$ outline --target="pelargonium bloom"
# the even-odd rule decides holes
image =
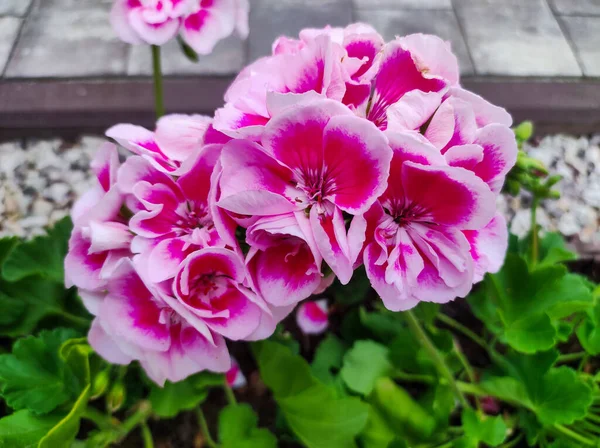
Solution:
[[[116,146],[106,142],[98,151],[92,163],[92,169],[97,179],[97,185],[82,196],[75,204],[72,211],[72,217],[74,228],[69,241],[69,251],[65,259],[66,286],[76,285],[79,289],[79,293],[88,308],[93,314],[101,299],[108,280],[116,266],[122,258],[130,256],[130,244],[133,236],[129,231],[125,217],[120,213],[125,197],[116,185],[119,162]]]
[[[216,372],[226,372],[230,367],[230,360],[225,341],[222,336],[212,332],[206,327],[199,327],[191,325],[180,312],[182,307],[174,300],[151,289],[141,277],[130,260],[123,260],[114,272],[107,286],[108,293],[100,305],[89,335],[90,343],[98,353],[110,362],[117,364],[126,364],[134,360],[138,360],[150,378],[161,386],[166,380],[174,382],[179,381],[194,373],[206,369]]]
[[[364,261],[367,275],[388,309],[397,311],[412,308],[420,301],[443,303],[466,295],[472,287],[474,266],[469,242],[463,231],[480,231],[491,221],[495,212],[495,195],[485,183],[473,173],[463,168],[449,166],[441,153],[425,139],[408,134],[388,134],[394,155],[392,160],[388,187],[377,203],[364,217],[367,221],[368,239],[364,252]]]
[[[298,326],[304,334],[319,334],[324,332],[327,328],[329,323],[328,318],[328,313],[327,302],[324,298],[320,300],[303,302],[298,308],[296,315],[296,321]]]
[[[124,41],[131,44],[138,44],[145,43],[153,45],[163,45],[180,33],[187,44],[200,54],[210,54],[217,42],[237,31],[240,36],[244,38],[248,36],[248,19],[249,5],[248,0],[116,0],[111,11],[111,23],[118,36]]]
[[[231,357],[231,367],[226,373],[226,380],[228,385],[233,389],[238,389],[246,386],[247,382],[246,378],[239,365],[235,358]]]
[[[308,217],[305,234],[309,234],[322,258],[345,285],[350,279],[363,241],[353,235],[362,232],[351,224],[347,231],[343,214],[358,215],[366,212],[386,187],[391,151],[384,135],[371,123],[355,116],[349,108],[331,100],[316,100],[306,104],[302,103],[285,108],[267,124],[260,145],[249,141],[234,141],[225,145],[221,158],[220,199],[216,205],[234,214],[256,216],[303,214]]]
[[[226,105],[215,113],[215,127],[230,136],[259,138],[262,127],[272,118],[273,106],[269,101],[272,93],[303,93],[312,92],[343,103],[355,110],[358,115],[369,120],[382,129],[386,129],[391,116],[400,115],[400,120],[405,119],[411,121],[406,115],[421,115],[420,108],[430,115],[435,111],[450,88],[458,86],[459,73],[457,61],[448,44],[436,36],[416,34],[397,39],[385,44],[381,36],[371,26],[359,23],[343,28],[314,29],[301,31],[299,40],[282,37],[275,42],[272,55],[258,60],[242,71],[225,94]]]

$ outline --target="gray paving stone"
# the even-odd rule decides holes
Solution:
[[[34,0],[34,4],[31,12],[42,11],[47,11],[55,9],[68,10],[88,9],[95,6],[105,7],[109,7],[115,2],[112,0]]]
[[[455,15],[452,10],[379,10],[375,9],[363,10],[358,9],[355,14],[357,20],[371,24],[381,33],[386,40],[391,40],[398,36],[406,35],[419,32],[438,35],[442,38],[451,42],[453,51],[458,57],[462,74],[473,74],[473,66]]]
[[[454,5],[460,21],[463,27],[477,73],[485,75],[530,76],[580,76],[581,72],[574,55],[548,5],[545,0],[455,0]]]
[[[12,49],[18,35],[22,20],[15,17],[0,17],[0,75],[2,74],[8,61]]]
[[[600,76],[600,17],[567,17],[565,16],[561,18],[573,43],[581,61],[584,75],[589,76]]]
[[[199,55],[199,61],[195,63],[187,59],[180,49],[176,40],[171,41],[162,47],[161,55],[163,74],[168,75],[190,75],[195,74],[226,75],[235,74],[243,68],[245,60],[245,42],[234,35],[219,42],[211,54],[206,56]],[[148,46],[141,45],[139,46],[132,46],[128,60],[127,69],[127,74],[135,76],[152,74],[151,52]]]
[[[249,43],[249,61],[271,53],[271,46],[274,40],[281,35],[296,36],[302,28],[313,27],[311,28],[322,27],[328,24],[335,26],[344,26],[352,22],[352,0],[305,0],[301,2],[294,0],[253,0],[251,4],[249,23],[250,28]]]
[[[28,10],[33,0],[0,0],[0,16],[6,15],[23,17]]]
[[[600,15],[600,0],[551,0],[557,13],[567,15]]]
[[[33,11],[26,21],[12,58],[8,65],[6,76],[18,78],[27,77],[71,77],[113,75],[125,74],[128,45],[117,38],[109,23],[108,4],[74,10],[64,10],[60,8],[53,8],[46,11]]]
[[[393,8],[398,10],[405,9],[452,9],[452,5],[451,0],[354,0],[355,7],[360,8],[382,8],[391,9]]]

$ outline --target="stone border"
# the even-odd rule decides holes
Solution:
[[[50,80],[8,81],[0,82],[0,139],[48,135],[65,136],[91,132],[101,132],[110,125],[120,122],[130,122],[151,127],[154,120],[152,110],[153,105],[151,80],[144,78],[113,78],[98,80]],[[600,79],[566,79],[465,77],[462,84],[468,89],[480,94],[493,103],[506,107],[513,115],[516,123],[527,118],[535,122],[540,133],[561,131],[582,134],[600,130]],[[231,81],[231,77],[216,77],[200,77],[170,78],[165,81],[166,109],[183,113],[199,113],[210,114],[223,103],[223,94]]]

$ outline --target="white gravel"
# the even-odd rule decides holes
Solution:
[[[28,237],[42,233],[44,228],[67,215],[75,199],[93,185],[94,181],[89,170],[89,164],[94,153],[104,140],[98,137],[85,136],[73,145],[57,139],[28,141],[23,147],[19,142],[0,143],[0,236],[15,235]],[[561,192],[561,199],[554,201],[545,201],[538,213],[538,223],[546,230],[560,232],[574,241],[578,247],[596,248],[591,252],[600,252],[600,134],[587,138],[559,134],[545,137],[536,145],[528,145],[526,149],[531,155],[543,161],[552,172],[560,174],[565,178],[554,187]],[[512,232],[522,237],[529,230],[531,198],[522,193],[519,197],[501,197],[498,204],[509,220]]]

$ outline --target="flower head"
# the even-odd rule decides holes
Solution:
[[[120,38],[124,41],[131,44],[138,44],[145,43],[153,45],[163,45],[180,33],[187,44],[200,54],[210,54],[217,42],[237,31],[240,36],[244,38],[248,35],[248,19],[249,5],[248,0],[116,0],[111,11],[111,23]]]

